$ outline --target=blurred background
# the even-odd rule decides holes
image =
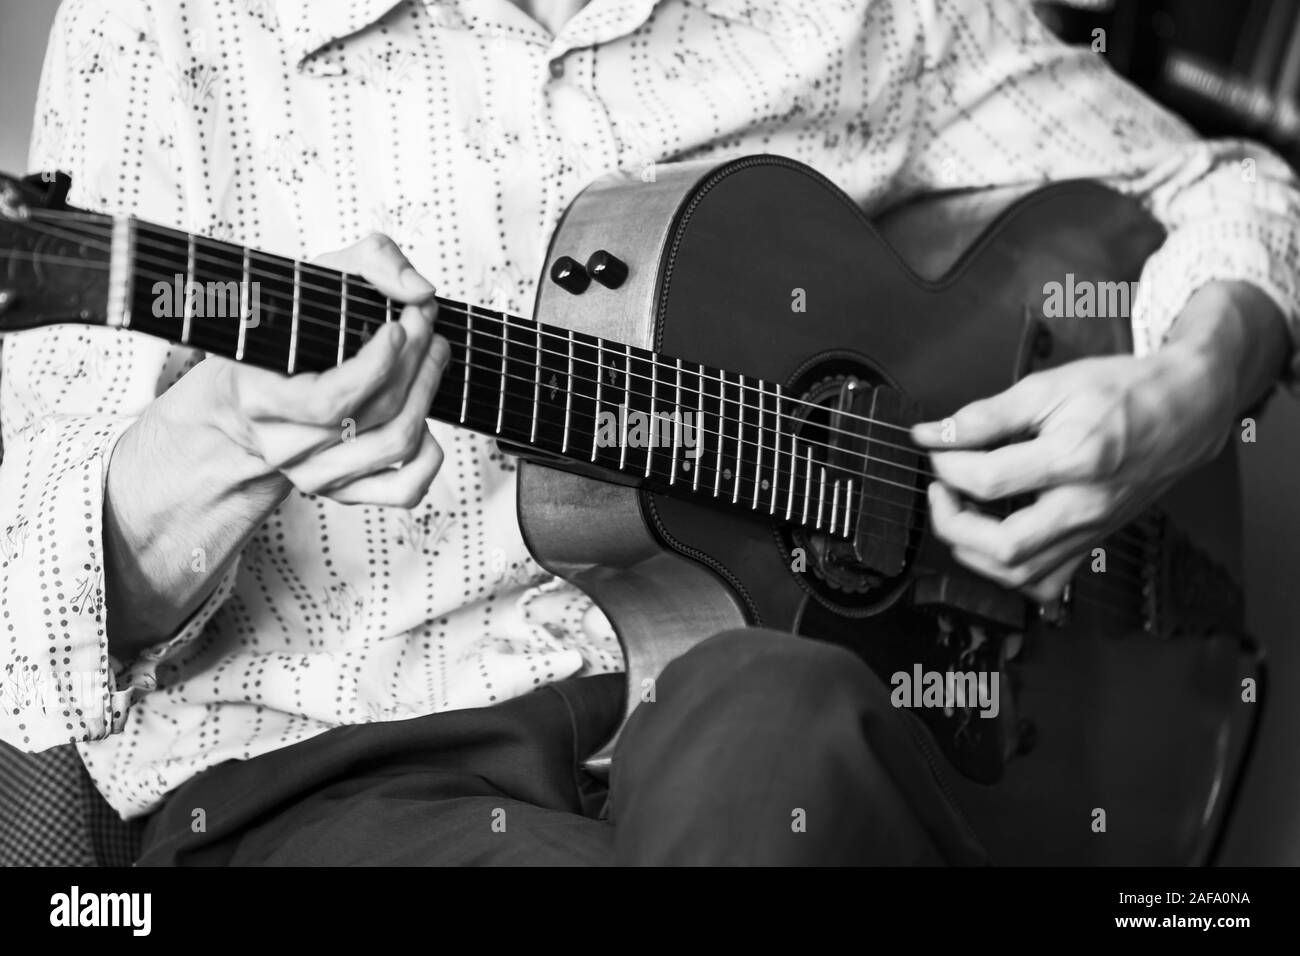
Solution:
[[[1092,45],[1098,28],[1105,31],[1106,57],[1112,65],[1209,135],[1245,136],[1265,140],[1300,169],[1300,4],[1294,0],[1077,0],[1071,3],[1037,3],[1040,15],[1066,40]],[[1269,650],[1272,674],[1266,717],[1251,773],[1246,780],[1220,862],[1231,865],[1300,865],[1300,598],[1300,402],[1289,394],[1278,394],[1258,421],[1257,443],[1241,445],[1248,604],[1251,631]],[[57,0],[0,0],[0,170],[26,173],[26,156],[39,73]]]

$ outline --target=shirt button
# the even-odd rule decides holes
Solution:
[[[550,61],[549,68],[551,77],[555,79],[559,79],[563,77],[565,72],[564,64],[562,60],[557,58]]]

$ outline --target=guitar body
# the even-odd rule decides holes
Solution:
[[[1071,607],[1044,613],[956,566],[940,546],[917,529],[905,582],[869,587],[812,539],[795,537],[774,522],[629,484],[613,484],[545,458],[520,463],[520,520],[537,561],[589,593],[613,622],[628,657],[629,707],[669,660],[720,630],[750,625],[842,644],[860,654],[887,685],[901,671],[980,670],[1000,675],[1000,708],[990,720],[968,708],[911,710],[907,718],[953,800],[999,863],[1204,863],[1212,851],[1253,733],[1254,705],[1242,702],[1242,679],[1257,677],[1257,662],[1241,638],[1241,608],[1230,586],[1211,601],[1209,579],[1235,581],[1240,570],[1236,472],[1228,454],[1162,500],[1153,538],[1111,556],[1110,576],[1126,570],[1135,587],[1080,581]],[[548,262],[607,249],[630,267],[626,281],[614,289],[595,284],[579,295],[543,279],[536,320],[780,383],[785,394],[828,405],[849,377],[903,392],[923,420],[941,419],[972,400],[999,392],[1033,369],[1131,348],[1126,316],[1045,319],[1045,283],[1130,282],[1164,235],[1135,203],[1092,183],[1057,184],[1016,202],[955,257],[958,232],[928,218],[895,216],[889,242],[837,188],[804,166],[772,156],[662,167],[655,182],[610,176],[589,187],[571,206],[553,240]],[[910,237],[940,236],[927,246]]]

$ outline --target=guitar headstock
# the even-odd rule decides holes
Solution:
[[[86,213],[67,207],[66,200],[71,182],[65,174],[55,173],[18,178],[0,174],[0,334],[66,322],[99,324],[104,321],[108,292],[111,255],[112,217]]]

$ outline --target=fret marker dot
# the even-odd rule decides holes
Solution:
[[[682,469],[684,472],[688,472],[691,470],[691,466],[690,462],[682,462]]]
[[[724,470],[723,475],[724,479],[729,480],[732,478],[732,472],[729,468]]]
[[[766,479],[761,481],[760,486],[762,490],[768,490],[770,487],[770,482]]]

